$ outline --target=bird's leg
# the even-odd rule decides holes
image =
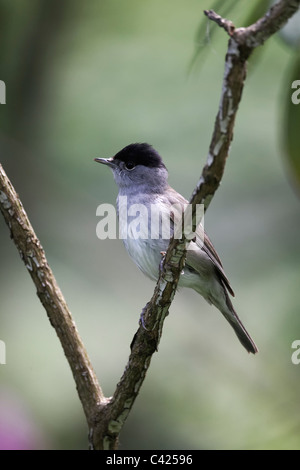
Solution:
[[[141,313],[139,322],[146,331],[149,331],[145,325],[145,321],[144,316],[147,308],[149,304],[149,301],[144,308],[143,308]],[[166,253],[165,251],[161,251],[160,253],[162,256],[162,258],[160,262],[160,271],[162,271],[163,261],[164,257]]]
[[[145,325],[145,321],[144,316],[149,303],[149,301],[144,308],[143,308],[141,313],[139,322],[142,326],[144,330],[149,331],[148,329]]]
[[[149,331],[145,325],[145,321],[144,316],[149,303],[149,301],[144,308],[143,308],[140,316],[139,323],[143,328],[145,331]],[[132,350],[133,346],[137,336],[137,333],[135,333],[134,337],[130,345],[130,349]]]
[[[162,272],[163,266],[164,256],[165,258],[166,253],[165,251],[161,251],[160,253],[162,256],[159,267],[160,268],[160,272]]]
[[[142,311],[140,315],[139,323],[145,331],[152,331],[148,329],[145,324],[145,313],[148,307],[149,303],[149,301],[142,310]],[[164,257],[166,253],[165,251],[161,251],[160,253],[162,256],[160,263],[160,271],[162,271]],[[135,335],[131,343],[130,348],[132,349],[134,343],[136,338],[136,335]]]

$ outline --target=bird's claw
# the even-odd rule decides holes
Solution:
[[[139,322],[142,326],[144,330],[149,331],[145,324],[145,320],[144,318],[145,312],[147,308],[148,304],[145,304],[147,305],[143,308],[141,313]]]
[[[161,251],[160,253],[162,256],[161,260],[160,261],[160,271],[162,272],[164,257],[166,254],[166,252],[165,251]]]

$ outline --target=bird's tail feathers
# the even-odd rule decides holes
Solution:
[[[226,302],[228,309],[222,309],[222,313],[234,330],[238,338],[241,343],[249,353],[255,354],[259,351],[255,343],[241,321],[236,313],[230,300],[226,292]]]

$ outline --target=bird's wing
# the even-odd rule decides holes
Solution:
[[[226,275],[225,274],[222,263],[213,245],[208,236],[205,232],[203,226],[199,224],[196,231],[196,235],[195,239],[190,242],[195,244],[202,250],[203,250],[210,259],[214,265],[221,281],[227,289],[230,294],[234,297],[234,292]],[[169,201],[173,207],[170,216],[172,221],[177,220],[182,216],[182,211],[184,207],[188,202],[185,198],[175,191],[173,188],[169,187],[168,194]],[[197,270],[197,263],[194,262],[192,267]],[[193,250],[193,258],[195,261],[195,250]]]
[[[201,225],[199,225],[196,231],[196,243],[209,257],[213,263],[220,277],[227,289],[229,293],[233,296],[235,295],[233,290],[227,277],[224,271],[222,263],[213,245],[208,236]],[[199,232],[202,233],[199,238]],[[204,243],[203,240],[203,232],[204,234]]]

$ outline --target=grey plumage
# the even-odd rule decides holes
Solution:
[[[167,219],[170,224],[170,230],[172,235],[174,219],[181,216],[184,206],[189,202],[168,185],[168,172],[159,154],[149,144],[131,144],[118,152],[113,158],[107,159],[96,158],[96,161],[110,166],[119,189],[117,202],[120,227],[129,232],[134,216],[123,210],[122,205],[124,198],[129,209],[136,203],[148,209],[142,219],[145,223],[141,225],[140,229],[145,231],[145,236],[141,233],[138,239],[133,238],[126,232],[123,241],[130,256],[144,274],[156,281],[158,277],[161,252],[166,251],[170,240],[163,238],[161,226],[155,226],[156,233],[149,232],[154,228],[151,219],[159,213],[160,217]],[[238,338],[247,351],[255,354],[258,350],[255,344],[236,313],[228,294],[235,295],[226,276],[220,259],[206,233],[200,224],[197,229],[195,239],[189,244],[184,271],[180,277],[179,286],[192,288],[218,309],[219,309],[234,330]]]

